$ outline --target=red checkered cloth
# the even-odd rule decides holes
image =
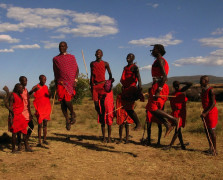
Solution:
[[[55,79],[59,85],[60,84],[63,85],[66,89],[70,95],[73,95],[74,85],[75,79],[77,74],[78,66],[74,55],[69,54],[63,55],[59,55],[53,58],[53,66]]]

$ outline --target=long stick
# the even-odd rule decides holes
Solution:
[[[206,131],[208,136],[209,141],[211,144],[211,146],[214,152],[215,157],[216,156],[216,152],[214,147],[213,144],[212,140],[211,140],[209,132],[204,118],[202,116],[202,120]]]
[[[88,80],[88,73],[86,64],[84,55],[83,50],[82,48],[82,55],[85,67],[87,78]]]
[[[169,95],[160,95],[157,97],[175,97],[177,96]],[[155,96],[154,94],[153,96]]]
[[[51,108],[50,119],[52,114],[55,101],[56,92],[56,88],[55,90],[54,97],[53,98],[53,102]]]
[[[125,106],[122,106],[116,109],[111,112],[109,112],[106,114],[105,115],[111,114],[112,113],[124,107]]]

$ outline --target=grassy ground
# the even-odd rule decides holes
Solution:
[[[37,125],[31,138],[30,143],[34,152],[30,153],[23,151],[19,154],[11,154],[11,145],[10,140],[0,144],[0,179],[50,179],[145,179],[223,179],[223,174],[222,170],[223,166],[223,145],[222,141],[223,135],[222,126],[223,104],[218,104],[219,114],[219,120],[217,130],[217,140],[218,156],[208,156],[204,151],[208,149],[208,144],[203,129],[202,123],[199,117],[201,103],[188,102],[188,114],[186,127],[182,132],[185,143],[189,143],[186,150],[181,150],[177,140],[174,147],[170,150],[163,150],[162,148],[168,145],[172,137],[173,132],[167,137],[161,139],[162,147],[156,147],[157,135],[158,129],[155,123],[152,127],[152,146],[142,146],[140,143],[143,133],[143,129],[140,131],[129,131],[132,137],[129,144],[118,144],[114,143],[118,140],[118,125],[114,124],[112,127],[112,135],[113,143],[101,143],[100,138],[101,135],[100,126],[96,121],[97,117],[91,100],[86,98],[82,105],[76,105],[75,110],[77,114],[77,122],[70,131],[65,131],[65,122],[58,103],[56,104],[52,115],[52,119],[48,125],[48,140],[50,144],[44,148],[36,147],[37,141]],[[7,131],[7,112],[4,107],[0,107],[0,135]],[[143,125],[145,118],[145,107],[146,103],[136,102],[136,111]],[[170,112],[169,104],[167,103],[165,110]],[[70,140],[66,140],[69,135]],[[8,133],[9,137],[12,134]]]

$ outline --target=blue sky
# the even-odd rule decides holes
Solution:
[[[19,76],[24,75],[28,78],[28,90],[38,83],[38,78],[41,73],[47,76],[48,85],[53,78],[52,58],[58,54],[58,43],[61,41],[67,41],[68,45],[68,52],[74,54],[77,60],[81,73],[86,74],[82,57],[81,50],[83,49],[89,75],[89,65],[91,61],[95,60],[95,51],[100,48],[104,53],[103,59],[109,63],[115,80],[115,84],[119,83],[123,68],[126,64],[126,57],[128,53],[134,53],[136,57],[135,61],[140,68],[143,84],[151,82],[151,73],[150,69],[154,60],[150,53],[151,45],[157,43],[163,44],[167,52],[165,57],[169,63],[170,68],[169,77],[176,76],[184,76],[208,74],[218,76],[223,76],[223,0],[159,0],[82,0],[80,1],[68,0],[0,0],[0,7],[0,88],[7,84],[12,91],[14,84],[18,82]]]

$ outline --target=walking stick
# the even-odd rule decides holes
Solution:
[[[146,121],[145,119],[144,128],[143,135],[141,140],[141,144],[145,143],[144,142],[144,138],[146,127]]]
[[[52,106],[50,116],[50,119],[53,111],[53,110],[55,99],[56,94],[56,90],[55,88],[55,93],[54,94]]]
[[[82,54],[83,60],[85,67],[87,78],[88,79],[89,79],[88,76],[87,68],[84,55],[83,48],[82,50]]]
[[[212,140],[211,140],[209,132],[204,118],[202,116],[201,120],[202,119],[204,126],[208,136],[208,139],[214,152],[215,157],[216,155],[216,153]]]

